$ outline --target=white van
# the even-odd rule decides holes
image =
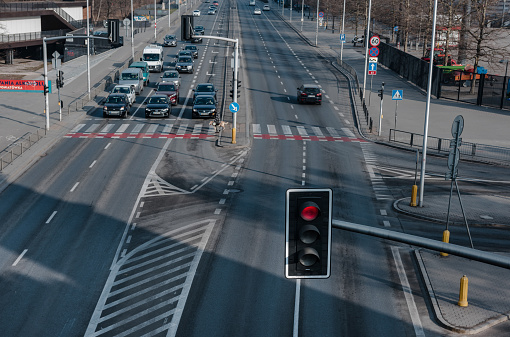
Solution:
[[[249,3],[250,6],[255,6],[256,3],[255,0],[250,0]]]
[[[164,59],[163,51],[163,47],[159,45],[154,45],[150,44],[144,48],[142,58],[139,60],[147,62],[150,71],[163,72],[163,57]]]
[[[138,95],[143,91],[144,85],[144,81],[142,69],[138,68],[127,68],[120,74],[119,83],[119,84],[124,85],[128,85],[133,86],[137,95]]]

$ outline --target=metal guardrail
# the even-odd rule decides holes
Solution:
[[[18,141],[14,143],[0,153],[0,172],[4,170],[4,168],[11,164],[15,159],[19,157],[42,138],[46,135],[46,131],[44,128],[40,128],[34,133],[28,133],[18,139]]]
[[[20,42],[34,40],[42,40],[42,38],[47,37],[63,36],[71,30],[67,29],[65,30],[57,30],[37,32],[22,33],[14,34],[0,34],[0,43],[5,43]]]
[[[501,164],[506,165],[510,165],[510,148],[501,147],[489,145],[466,142],[462,142],[462,145],[459,149],[462,156],[461,159],[466,159],[479,162]],[[423,143],[423,135],[415,133],[400,130],[390,129],[389,138],[389,142],[400,144],[414,148],[421,148]],[[434,153],[447,155],[450,151],[450,139],[428,136],[427,141],[427,149]]]
[[[76,21],[66,12],[53,2],[32,2],[28,3],[0,3],[0,11],[5,12],[16,12],[31,11],[52,10],[65,20],[76,28],[81,28],[82,24],[78,21]]]

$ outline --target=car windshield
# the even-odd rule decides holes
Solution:
[[[165,74],[164,72],[163,78],[178,78],[178,74],[174,72],[166,72]]]
[[[318,88],[305,88],[302,90],[306,93],[311,94],[315,94],[320,93],[320,89]]]
[[[134,73],[122,73],[121,76],[122,80],[137,80],[138,78],[138,74]]]
[[[215,103],[213,98],[211,97],[197,97],[195,103],[195,105],[214,105]]]
[[[120,96],[109,96],[107,99],[106,103],[123,103],[124,101],[122,97]]]
[[[166,37],[165,35],[165,40],[171,40],[175,39],[175,36],[171,35],[167,35]]]
[[[188,57],[181,57],[180,59],[179,57],[179,62],[186,63],[191,63],[192,61],[192,59]]]
[[[198,48],[195,46],[187,46],[186,45],[185,50],[195,50]]]
[[[202,26],[195,26],[195,30],[204,30],[204,27]]]
[[[167,98],[163,97],[150,97],[148,103],[151,104],[163,104],[167,103]]]
[[[143,60],[146,61],[158,61],[160,57],[160,54],[143,54]]]
[[[126,93],[126,94],[130,93],[130,89],[127,87],[117,87],[111,92],[116,93]]]
[[[158,86],[158,90],[156,91],[175,91],[175,85],[171,84],[162,84]]]

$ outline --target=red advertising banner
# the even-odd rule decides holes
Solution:
[[[44,80],[6,80],[0,79],[0,91],[19,92],[31,92],[44,93]],[[48,81],[49,91],[51,94],[51,81]]]

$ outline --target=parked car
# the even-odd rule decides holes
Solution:
[[[322,93],[320,88],[315,84],[304,84],[297,88],[297,99],[298,103],[312,103],[321,104],[322,100]]]
[[[193,73],[194,71],[194,67],[193,60],[191,56],[182,56],[178,58],[175,66],[175,70],[179,72],[184,72]]]
[[[122,93],[113,93],[108,95],[103,107],[103,117],[113,116],[126,117],[128,113],[130,106],[129,100],[126,94]]]
[[[181,76],[178,71],[174,70],[167,70],[160,76],[161,80],[161,82],[171,82],[178,86],[180,86],[181,82]]]
[[[136,94],[133,86],[127,85],[117,85],[112,89],[111,93],[122,93],[127,95],[130,105],[132,105],[135,103],[136,99]]]
[[[177,105],[179,101],[179,87],[172,82],[160,82],[157,87],[156,94],[161,95],[166,95],[169,99],[172,104],[173,105]]]
[[[261,9],[257,7],[256,9],[255,7],[253,14],[256,15],[261,15],[262,13],[261,14]]]
[[[159,94],[157,94],[152,96],[147,100],[145,108],[145,118],[154,117],[170,117],[172,108],[168,96]]]
[[[194,10],[193,12],[193,16],[198,16],[196,17],[200,16],[201,13],[200,10]]]
[[[164,38],[163,46],[170,46],[174,47],[177,46],[177,40],[175,35],[166,35]]]
[[[197,85],[193,91],[194,91],[193,100],[194,100],[199,96],[213,96],[216,101],[217,97],[216,94],[217,90],[212,83],[202,83]]]
[[[184,49],[185,51],[189,51],[191,52],[194,59],[197,59],[198,57],[198,50],[197,46],[193,45],[186,45]]]
[[[200,96],[195,99],[193,104],[192,113],[192,118],[196,118],[205,117],[214,118],[216,115],[216,101],[214,96],[207,96],[203,95],[205,96]]]

